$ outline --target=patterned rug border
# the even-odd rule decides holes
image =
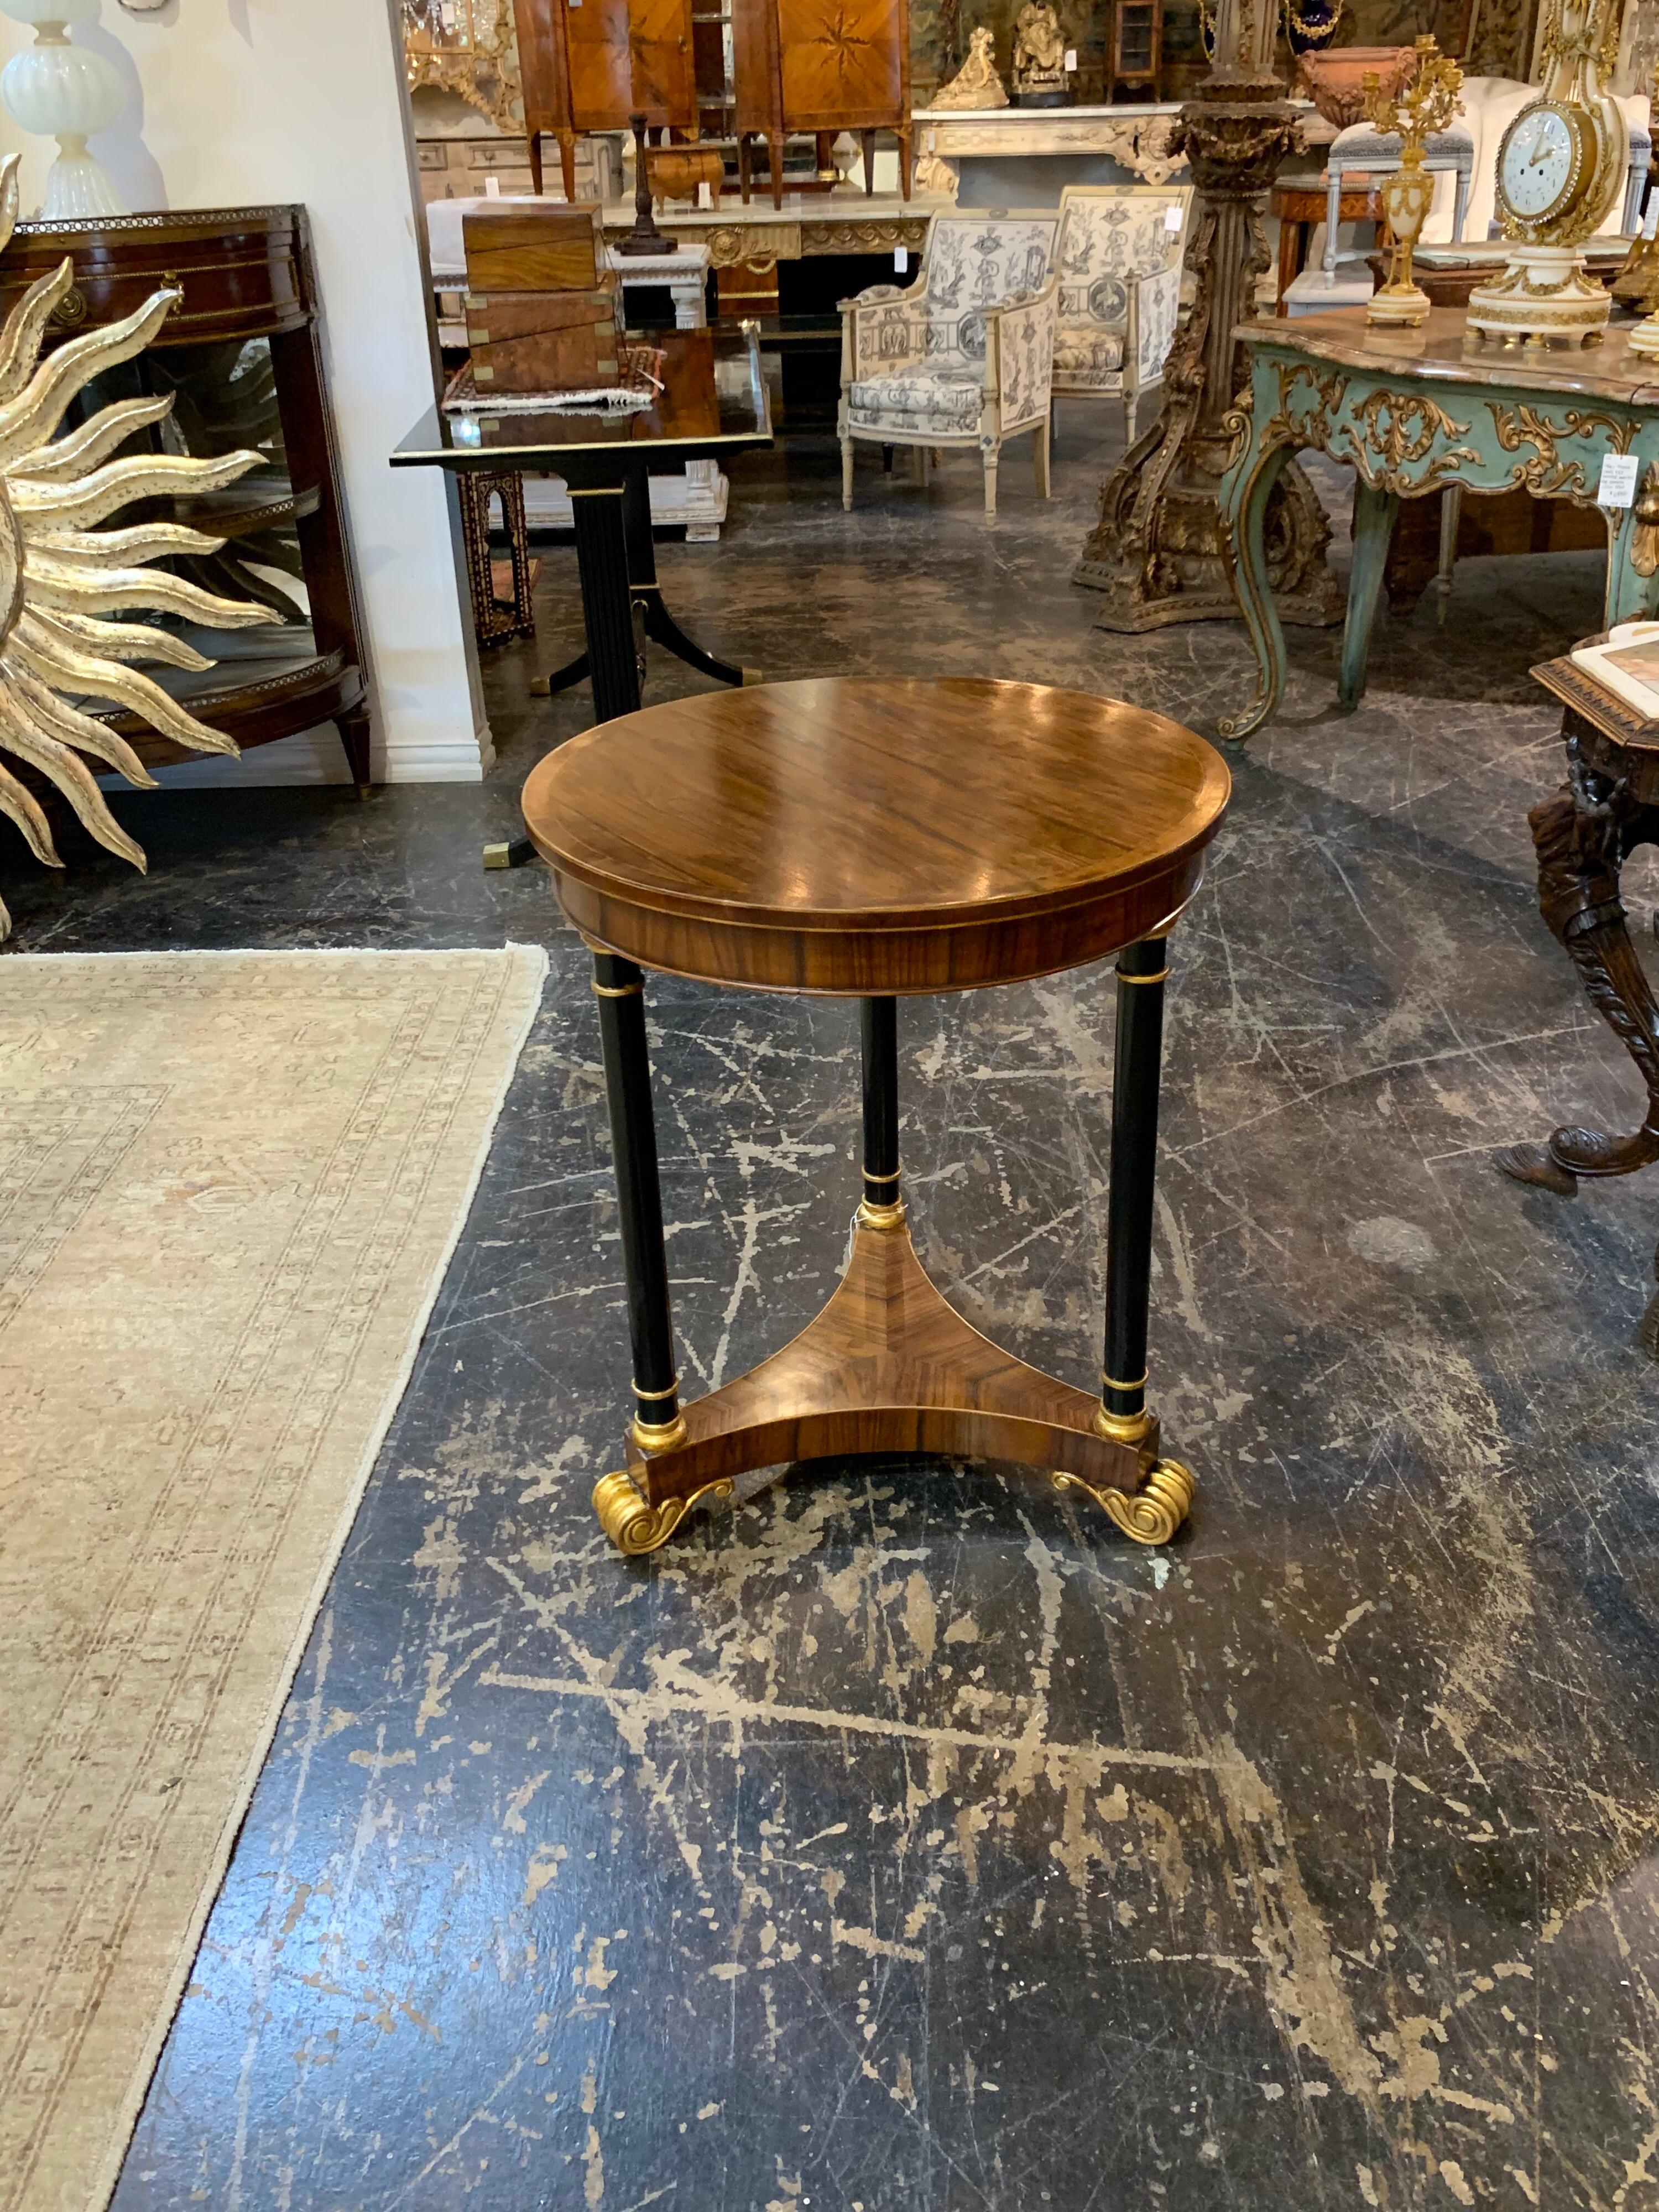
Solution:
[[[0,989],[12,963],[43,967],[255,960],[282,967],[330,961],[434,964],[481,953],[501,956],[527,987],[522,1019],[507,1040],[510,1048],[465,1176],[441,1261],[434,1267],[427,1296],[410,1320],[404,1345],[351,1479],[236,1791],[206,1867],[192,1914],[179,1938],[158,2006],[120,2106],[112,2113],[110,2142],[88,2204],[88,2212],[102,2212],[115,2191],[159,2059],[189,1979],[212,1910],[312,1633],[398,1406],[407,1391],[431,1317],[482,1180],[501,1111],[543,1002],[550,963],[544,948],[508,942],[505,945],[386,950],[353,947],[271,950],[258,947],[121,952],[15,952],[0,955]]]

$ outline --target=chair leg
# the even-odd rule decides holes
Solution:
[[[1036,492],[1040,499],[1046,500],[1051,498],[1049,424],[1046,418],[1036,426],[1034,434],[1034,463]]]
[[[917,484],[925,489],[929,481],[929,451],[924,445],[913,448],[915,474]]]
[[[1000,453],[998,447],[992,447],[983,450],[985,518],[988,526],[995,523],[997,509],[997,477]]]
[[[1132,445],[1136,436],[1139,392],[1132,388],[1127,388],[1124,394],[1125,427],[1126,444]]]
[[[842,440],[842,504],[844,512],[851,512],[853,507],[854,477],[854,441],[844,434]]]

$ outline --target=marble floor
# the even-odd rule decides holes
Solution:
[[[525,678],[573,648],[572,557],[548,550],[540,642],[490,665],[501,770],[481,789],[165,794],[121,802],[152,859],[144,881],[78,848],[61,884],[0,848],[21,948],[548,943],[553,980],[419,1362],[307,1651],[125,2167],[118,2212],[683,2207],[702,2212],[1218,2212],[1488,2206],[1659,2212],[1659,1372],[1634,1340],[1651,1284],[1659,1178],[1554,1198],[1502,1182],[1492,1152],[1571,1117],[1634,1126],[1641,1093],[1536,915],[1524,812],[1559,777],[1553,713],[1527,667],[1599,625],[1593,560],[1468,564],[1446,605],[1380,629],[1365,707],[1334,714],[1335,633],[1295,632],[1285,714],[1236,759],[1236,807],[1175,951],[1152,1361],[1169,1444],[1200,1478],[1193,1521],[1165,1555],[979,1467],[890,1461],[800,1468],[633,1565],[605,1547],[586,1493],[614,1458],[628,1372],[592,1000],[542,877],[479,871],[538,750],[584,725],[586,695],[532,706]],[[1063,417],[1051,506],[1006,462],[999,527],[981,528],[971,461],[921,489],[860,455],[857,512],[840,513],[832,446],[807,439],[738,465],[723,544],[661,550],[670,602],[711,648],[769,672],[975,671],[1085,686],[1211,726],[1248,688],[1238,625],[1116,637],[1067,580],[1110,447],[1079,410]],[[905,1148],[923,1257],[963,1311],[1028,1358],[1087,1383],[1097,1361],[1113,994],[1100,970],[902,1012]],[[856,1015],[848,1005],[741,999],[666,981],[650,993],[682,1360],[696,1388],[731,1376],[810,1318],[837,1274],[854,1195]],[[696,683],[657,659],[652,696]]]

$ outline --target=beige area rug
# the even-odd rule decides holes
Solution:
[[[499,1108],[542,993],[544,954],[507,951],[20,957],[0,958],[0,2205],[13,2212],[81,2212],[106,2200],[307,1635],[399,1395],[480,1173]]]

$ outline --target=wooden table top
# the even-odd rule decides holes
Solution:
[[[1245,343],[1281,348],[1364,372],[1419,374],[1454,383],[1512,389],[1516,386],[1569,392],[1636,405],[1659,406],[1659,363],[1630,349],[1628,340],[1634,324],[1610,325],[1601,343],[1593,347],[1551,349],[1492,345],[1468,337],[1465,308],[1435,307],[1416,329],[1368,326],[1363,307],[1289,320],[1265,319],[1238,325],[1234,335]]]
[[[652,968],[740,987],[866,995],[949,991],[1049,973],[1104,957],[1166,925],[1192,897],[1229,800],[1231,776],[1219,754],[1185,727],[1126,703],[1046,686],[969,679],[818,679],[697,696],[613,720],[567,743],[537,766],[523,794],[526,823],[568,917],[590,942]]]

